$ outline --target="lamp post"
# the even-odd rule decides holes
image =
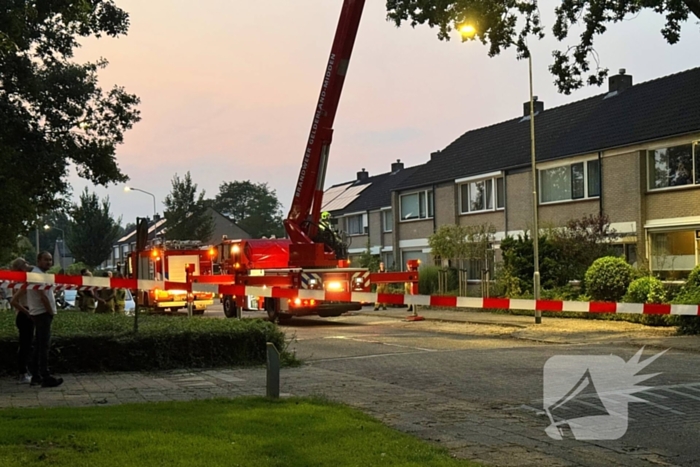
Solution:
[[[527,53],[529,69],[530,118],[531,159],[533,194],[533,235],[534,270],[533,279],[533,290],[535,300],[539,300],[540,296],[539,243],[538,208],[538,191],[536,161],[535,126],[535,115],[534,106],[535,98],[533,92],[532,58],[528,47]],[[474,39],[477,33],[477,27],[467,21],[458,27],[458,29],[464,41]],[[535,310],[535,324],[542,324],[541,311]]]
[[[136,191],[150,195],[153,199],[153,209],[154,217],[153,215],[154,227],[154,241],[157,237],[157,222],[156,217],[157,213],[156,204],[156,199],[155,195],[149,192],[135,187],[125,186],[124,191],[127,192],[132,191]],[[164,267],[164,253],[161,257],[162,278],[164,281],[164,276],[165,272]],[[163,251],[165,246],[163,241]]]
[[[65,249],[65,238],[64,234],[65,234],[64,230],[56,227],[51,226],[47,224],[45,225],[44,226],[44,230],[48,231],[48,230],[52,229],[57,230],[61,232],[61,237],[62,247],[60,251],[59,252],[60,256],[59,257],[59,265],[62,270],[63,268],[63,256]]]
[[[533,87],[532,66],[532,60],[530,51],[528,49],[529,77],[530,101],[530,122],[531,156],[533,195],[533,236],[534,264],[533,285],[534,299],[537,301],[540,297],[540,281],[539,258],[539,238],[538,215],[538,200],[536,160],[535,129],[535,120]],[[542,319],[540,310],[535,310],[535,324],[541,324]]]

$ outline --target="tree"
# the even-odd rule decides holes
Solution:
[[[172,180],[172,192],[165,198],[166,237],[171,240],[198,240],[204,242],[209,241],[214,231],[214,221],[207,211],[204,190],[197,196],[197,184],[193,184],[189,170],[182,179],[176,174]]]
[[[597,0],[564,0],[555,8],[556,20],[551,32],[559,42],[567,39],[572,28],[579,25],[583,26],[578,45],[553,52],[554,63],[549,67],[559,91],[568,94],[583,86],[584,78],[590,85],[602,85],[609,70],[598,66],[593,39],[607,30],[608,25],[632,18],[644,9],[665,15],[666,23],[660,33],[670,45],[680,41],[680,26],[692,16],[700,18],[700,0],[621,0],[617,1]],[[519,58],[528,58],[527,36],[533,36],[540,39],[545,36],[537,0],[387,0],[388,18],[398,26],[409,21],[412,26],[425,23],[439,29],[438,36],[440,40],[449,40],[451,31],[467,24],[474,26],[475,35],[471,36],[464,35],[463,40],[479,39],[482,43],[489,46],[488,54],[492,57],[515,45]],[[595,70],[591,70],[591,60],[596,62]]]
[[[85,37],[118,36],[126,33],[129,25],[128,14],[115,6],[112,0],[36,0],[4,2],[0,10],[0,144],[0,184],[3,196],[3,213],[0,231],[0,250],[7,251],[13,247],[18,234],[28,234],[42,215],[61,206],[69,192],[68,169],[73,164],[80,176],[100,185],[126,181],[127,177],[120,171],[115,158],[116,146],[123,142],[123,133],[139,120],[138,98],[118,87],[105,91],[98,85],[97,72],[108,64],[105,60],[81,64],[72,61],[74,49],[79,46],[78,40]]]
[[[214,208],[226,216],[230,218],[254,238],[274,235],[282,238],[285,234],[283,223],[282,207],[277,197],[275,190],[271,190],[266,183],[253,183],[249,181],[222,182],[219,189],[219,193],[214,200]]]
[[[73,206],[71,212],[72,224],[67,232],[67,243],[77,262],[82,262],[93,268],[98,266],[110,256],[114,242],[119,238],[121,219],[115,220],[112,216],[108,197],[102,200],[94,193],[89,193],[87,187],[80,196],[79,204]]]

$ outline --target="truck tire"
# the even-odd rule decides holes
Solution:
[[[235,301],[232,296],[224,296],[223,301],[223,309],[224,313],[227,318],[237,318],[237,306]]]

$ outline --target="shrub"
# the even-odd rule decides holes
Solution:
[[[629,303],[647,303],[658,304],[666,302],[666,292],[663,282],[652,276],[648,276],[646,277],[638,278],[631,282],[623,301]]]
[[[439,281],[440,267],[436,266],[424,266],[419,269],[419,293],[422,295],[434,295],[438,293],[439,289]]]
[[[50,362],[52,369],[60,373],[114,371],[141,371],[169,369],[253,365],[263,364],[266,360],[266,343],[271,342],[282,352],[285,347],[284,334],[272,323],[260,320],[231,320],[189,319],[182,317],[156,316],[144,316],[139,318],[139,333],[132,333],[133,318],[117,315],[98,315],[67,311],[59,313],[54,321]],[[0,313],[0,373],[15,373],[17,339],[13,313]],[[294,360],[285,352],[282,359]]]
[[[684,288],[689,289],[700,288],[700,265],[694,268],[689,275]]]
[[[585,277],[585,284],[586,292],[594,300],[616,302],[622,299],[626,292],[632,280],[633,269],[624,259],[617,257],[604,257],[596,260],[587,271]]]
[[[700,266],[697,266],[690,274],[686,282],[673,301],[674,304],[695,305],[700,305]],[[700,334],[700,317],[694,316],[678,316],[678,331],[682,334]]]

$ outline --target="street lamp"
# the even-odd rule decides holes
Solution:
[[[46,224],[43,229],[47,231],[51,229],[57,230],[61,232],[61,237],[62,247],[60,251],[59,252],[59,265],[62,270],[63,268],[63,257],[65,249],[65,239],[64,234],[65,234],[64,230],[59,228],[50,226],[50,225]]]
[[[528,48],[529,78],[530,100],[530,121],[531,153],[532,181],[533,189],[533,242],[534,264],[533,285],[534,299],[537,301],[540,297],[540,281],[539,258],[539,238],[538,215],[538,189],[536,163],[535,126],[534,98],[533,93],[532,60],[530,52]],[[535,310],[535,324],[541,324],[542,319],[540,310]]]
[[[534,298],[536,301],[540,299],[540,280],[539,257],[539,238],[538,215],[538,190],[536,162],[535,127],[535,115],[534,106],[535,98],[533,94],[533,85],[532,62],[531,54],[528,47],[527,53],[529,69],[530,116],[531,161],[532,173],[533,197],[533,243],[534,263],[533,286]],[[458,28],[464,42],[475,38],[477,31],[476,27],[472,24],[468,22],[464,22]],[[535,310],[535,323],[540,325],[542,320],[541,311]]]
[[[153,199],[153,210],[154,214],[153,218],[154,224],[154,239],[158,238],[157,237],[157,222],[156,217],[157,213],[156,204],[156,199],[155,195],[149,192],[135,187],[125,186],[124,189],[125,192],[136,191],[150,195]],[[161,257],[161,263],[163,279],[165,274],[164,267],[164,259],[165,258]],[[164,243],[163,246],[164,248]]]

